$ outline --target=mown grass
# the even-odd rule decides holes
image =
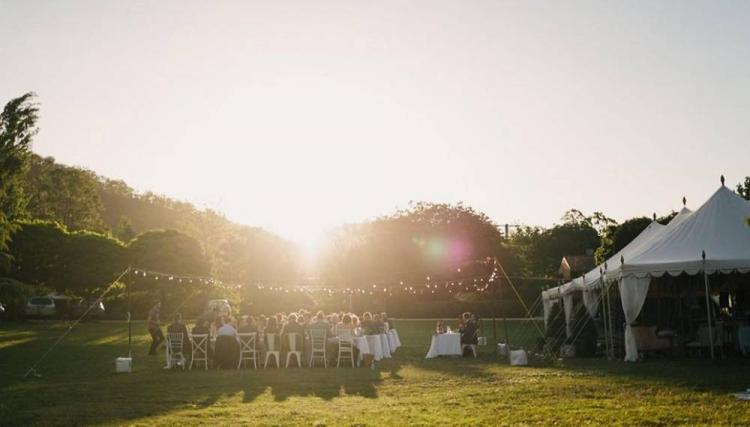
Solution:
[[[554,366],[512,367],[492,355],[489,347],[484,347],[481,358],[424,360],[434,321],[396,321],[403,345],[392,359],[379,364],[377,369],[311,369],[177,372],[163,370],[164,357],[146,357],[149,339],[142,324],[134,325],[134,373],[113,374],[113,359],[127,352],[127,327],[122,323],[85,323],[76,328],[38,369],[42,377],[21,379],[26,370],[67,327],[61,323],[0,324],[0,425],[100,424],[169,425],[213,424],[218,425],[271,425],[290,424],[313,425],[542,425],[605,424],[624,425],[723,424],[750,425],[750,402],[739,401],[729,394],[750,387],[750,368],[741,361],[651,361],[633,365],[602,360],[577,360]],[[510,332],[519,340],[522,335],[516,327]]]

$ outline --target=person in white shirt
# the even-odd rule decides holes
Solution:
[[[226,336],[237,337],[237,332],[236,328],[229,322],[227,321],[218,329],[217,333],[217,337],[220,336]]]
[[[226,318],[221,318],[221,325],[218,329],[214,355],[216,367],[220,369],[234,369],[237,367],[239,352],[239,346],[236,328]]]

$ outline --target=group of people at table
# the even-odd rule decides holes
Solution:
[[[467,312],[459,316],[457,324],[457,331],[453,331],[444,321],[438,321],[431,342],[426,358],[431,358],[443,356],[459,356],[470,354],[476,357],[477,353],[477,346],[479,342],[479,333],[478,320],[475,314]]]
[[[365,353],[372,354],[365,338],[377,336],[377,343],[380,344],[380,336],[386,336],[387,353],[378,344],[376,359],[383,357],[390,357],[390,351],[394,351],[396,346],[400,346],[400,342],[386,313],[363,313],[361,318],[354,313],[344,312],[326,314],[322,311],[312,313],[303,309],[289,313],[280,313],[270,316],[253,316],[247,315],[235,317],[215,309],[199,317],[190,332],[179,312],[166,329],[168,336],[182,335],[182,355],[187,359],[185,363],[189,363],[189,358],[193,353],[193,336],[207,336],[206,354],[206,366],[210,362],[215,367],[221,369],[238,368],[240,360],[242,344],[241,337],[254,333],[253,350],[260,355],[269,351],[283,353],[291,351],[298,351],[302,353],[302,358],[297,365],[309,364],[312,347],[311,339],[313,331],[318,331],[317,336],[324,334],[326,343],[326,356],[328,364],[335,365],[339,354],[338,346],[345,337],[348,342],[363,343],[352,345],[353,360],[361,361]],[[156,354],[159,344],[164,340],[159,319],[160,303],[157,303],[149,313],[148,323],[149,331],[152,337],[152,343],[149,354]],[[172,367],[167,356],[167,367]],[[167,352],[171,347],[167,341]],[[276,366],[281,365],[276,359]]]

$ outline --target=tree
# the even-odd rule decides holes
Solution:
[[[413,203],[407,208],[369,222],[341,226],[330,235],[324,253],[319,262],[319,271],[326,282],[355,287],[370,286],[375,283],[397,283],[403,280],[422,284],[429,274],[435,281],[467,276],[486,268],[477,260],[483,260],[487,257],[498,257],[510,274],[514,272],[517,264],[511,251],[498,228],[487,216],[461,204],[443,204],[421,202]]]
[[[184,275],[204,276],[210,274],[210,266],[203,255],[202,249],[196,239],[174,230],[153,230],[141,234],[128,244],[127,248],[129,261],[134,268]]]
[[[522,228],[510,239],[513,245],[519,253],[523,261],[522,271],[527,275],[552,277],[556,276],[562,257],[566,255],[582,255],[599,247],[600,243],[599,233],[595,227],[603,227],[607,224],[611,225],[614,221],[599,213],[588,217],[576,209],[572,209],[564,214],[562,218],[563,222],[548,229],[534,228]]]
[[[601,263],[611,257],[626,246],[642,232],[653,220],[646,217],[636,217],[625,221],[621,224],[608,227],[602,235],[601,244],[595,253],[597,264]]]
[[[27,167],[32,141],[37,132],[38,106],[35,102],[35,93],[27,93],[8,102],[0,115],[0,251],[6,250],[11,234],[17,226],[13,222],[23,217],[25,211],[26,201],[22,185],[23,176]]]
[[[20,223],[20,227],[14,234],[10,247],[13,260],[12,277],[27,283],[49,287],[61,293],[70,293],[81,296],[87,296],[114,280],[117,274],[125,269],[127,265],[124,248],[121,242],[108,236],[86,231],[68,232],[64,226],[54,222],[33,221]]]
[[[740,183],[737,184],[736,188],[736,192],[742,197],[747,200],[750,200],[750,176],[747,177],[746,176],[744,182]]]
[[[299,255],[291,243],[279,237],[260,228],[246,227],[235,227],[235,231],[221,244],[216,260],[216,272],[221,279],[239,283],[274,282],[291,282],[297,280],[300,276]]]
[[[128,243],[136,236],[136,232],[135,232],[129,219],[123,216],[118,223],[115,232],[116,237],[123,242]]]
[[[179,276],[204,277],[209,275],[210,267],[197,240],[175,230],[155,230],[140,234],[128,244],[127,248],[129,264],[134,268],[159,272],[169,275],[160,277],[154,275],[143,277],[134,276],[130,282],[132,290],[136,291],[135,299],[136,311],[142,312],[155,296],[165,304],[165,311],[184,310],[197,314],[200,306],[205,304],[205,296],[212,294],[211,283],[203,283],[196,278],[183,281]]]
[[[90,230],[102,232],[107,230],[102,218],[103,206],[97,190],[98,186],[97,176],[92,172],[84,169],[57,164],[52,157],[43,158],[33,154],[30,161],[30,167],[25,180],[25,192],[29,197],[28,212],[31,217],[43,220],[60,222],[70,230]]]

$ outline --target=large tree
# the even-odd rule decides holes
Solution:
[[[68,232],[64,226],[53,222],[33,221],[20,223],[20,228],[14,233],[10,247],[13,260],[12,276],[26,283],[50,287],[57,291],[86,296],[111,282],[119,272],[123,271],[127,264],[124,247],[119,241],[108,236],[86,231]]]
[[[44,158],[33,154],[31,158],[29,170],[24,181],[26,193],[29,197],[27,210],[29,215],[36,219],[61,222],[70,230],[91,230],[101,232],[107,229],[102,219],[103,207],[97,190],[99,185],[98,177],[91,171],[79,168],[62,165],[55,162],[52,157]]]
[[[8,102],[0,115],[0,251],[6,250],[11,234],[16,227],[13,222],[23,217],[26,203],[22,185],[23,177],[27,167],[32,141],[37,132],[38,106],[35,101],[35,94],[27,93]]]
[[[467,269],[476,261],[491,257],[498,257],[508,270],[514,270],[515,263],[497,226],[485,215],[461,204],[452,205],[421,202],[412,204],[408,209],[401,210],[392,215],[361,224],[342,226],[333,233],[320,264],[322,275],[326,280],[345,286],[368,286],[379,283],[397,283],[401,280],[422,283],[427,275],[434,274],[446,279],[471,274]]]
[[[747,177],[746,176],[744,182],[738,183],[736,187],[736,192],[742,197],[747,200],[750,200],[750,176]]]
[[[653,220],[646,217],[637,217],[626,220],[622,224],[612,225],[606,228],[602,234],[601,244],[595,253],[597,264],[602,263],[622,249],[640,234]]]
[[[562,257],[566,255],[581,255],[600,247],[600,237],[597,228],[602,229],[612,225],[614,221],[599,213],[589,216],[584,215],[579,211],[574,209],[565,213],[562,218],[563,222],[548,229],[534,228],[530,227],[522,228],[513,236],[511,240],[522,261],[522,271],[527,275],[552,277],[556,276]]]

